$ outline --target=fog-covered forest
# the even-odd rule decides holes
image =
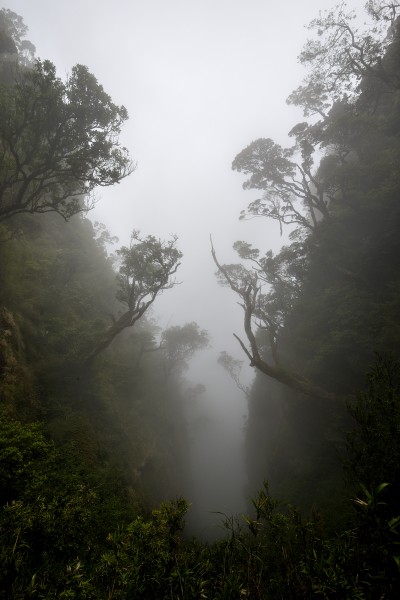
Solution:
[[[154,231],[142,231],[140,219],[132,220],[129,240],[120,242],[112,229],[96,219],[100,191],[122,185],[140,171],[140,160],[123,135],[130,115],[88,67],[77,63],[67,74],[59,73],[51,57],[38,57],[24,17],[5,6],[0,14],[0,599],[158,599],[392,599],[400,597],[400,83],[400,3],[371,0],[353,12],[344,3],[315,15],[298,58],[304,79],[293,82],[287,103],[302,120],[293,121],[285,144],[261,134],[226,157],[243,186],[240,225],[255,218],[262,233],[253,240],[213,236],[211,214],[204,256],[196,249],[198,264],[207,265],[216,285],[185,304],[185,322],[158,318],[157,307],[168,295],[184,293],[185,220],[177,221],[174,234],[158,236],[160,215],[154,210]],[[212,312],[221,285],[225,289],[214,331],[197,321],[197,302]],[[232,336],[218,349],[218,322],[232,324]],[[269,237],[271,222],[281,234],[280,248]]]

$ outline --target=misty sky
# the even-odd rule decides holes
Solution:
[[[239,214],[258,193],[242,191],[243,176],[231,170],[231,162],[242,149],[258,137],[270,137],[284,145],[290,143],[286,133],[302,118],[301,112],[287,106],[284,100],[306,75],[296,59],[309,33],[304,27],[319,11],[333,7],[334,0],[115,0],[12,0],[2,5],[22,15],[29,28],[28,38],[36,45],[38,57],[50,59],[56,65],[59,76],[64,77],[77,62],[87,65],[116,103],[125,105],[131,118],[124,128],[122,141],[138,164],[136,172],[118,186],[100,191],[98,205],[90,217],[102,222],[126,245],[133,229],[164,238],[177,233],[184,258],[178,277],[182,284],[164,294],[156,303],[154,313],[162,327],[196,321],[211,334],[213,349],[198,359],[193,377],[212,389],[207,401],[222,415],[235,416],[238,428],[246,408],[245,400],[235,390],[224,372],[217,374],[216,359],[221,350],[227,350],[239,358],[244,358],[231,333],[242,331],[242,316],[233,293],[217,286],[210,252],[209,237],[211,233],[221,262],[233,262],[232,243],[239,239],[253,243],[263,250],[278,249],[282,242],[277,223],[264,220],[238,221]],[[349,7],[362,8],[364,1],[349,1]],[[214,398],[210,376],[217,381]]]

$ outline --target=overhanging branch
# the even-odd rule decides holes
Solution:
[[[245,286],[240,286],[230,277],[226,268],[218,262],[212,242],[211,237],[211,251],[213,259],[219,271],[225,278],[232,290],[239,295],[242,300],[240,304],[244,311],[244,329],[251,348],[249,350],[237,334],[233,334],[239,343],[242,349],[250,361],[250,366],[257,368],[261,372],[288,387],[296,391],[311,397],[325,401],[335,401],[336,397],[334,394],[321,388],[306,378],[294,372],[285,369],[279,364],[272,365],[262,358],[258,344],[252,328],[252,321],[255,317],[256,303],[257,296],[259,289],[255,283]]]

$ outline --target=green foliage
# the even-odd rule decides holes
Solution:
[[[400,505],[400,467],[398,458],[400,454],[400,384],[399,375],[400,371],[398,363],[393,359],[379,357],[368,378],[368,388],[366,392],[360,393],[356,399],[349,403],[349,411],[356,422],[356,427],[349,436],[349,444],[352,459],[348,466],[349,475],[354,480],[362,483],[369,490],[375,489],[384,482],[391,487],[384,494],[390,496],[393,507]]]
[[[1,562],[0,590],[9,598],[46,597],[185,599],[189,598],[220,599],[230,598],[291,599],[320,597],[329,599],[348,598],[371,600],[377,597],[391,599],[397,597],[400,585],[398,546],[399,525],[398,502],[392,503],[389,495],[392,483],[384,481],[373,489],[360,485],[360,495],[354,502],[357,511],[344,528],[331,535],[326,534],[322,520],[316,512],[305,518],[295,507],[278,502],[271,496],[267,483],[252,501],[252,515],[224,518],[225,537],[210,545],[184,539],[181,534],[188,503],[182,499],[162,504],[148,516],[137,516],[130,522],[112,519],[116,512],[103,512],[106,491],[79,464],[73,450],[60,454],[54,444],[45,439],[38,425],[24,425],[4,417],[0,421],[0,456],[6,468],[1,474],[3,487],[8,491],[8,504],[3,506],[0,520]],[[398,408],[398,392],[390,394],[399,375],[399,368],[393,363],[380,361],[371,375],[369,390],[359,396],[351,412],[362,415],[351,438],[349,447],[351,463],[357,467],[361,445],[368,450],[372,464],[391,465],[384,446],[375,446],[369,442],[376,435],[383,435],[380,421],[386,416],[374,406],[378,418],[370,421],[365,415],[365,402],[372,408],[376,394],[382,397],[385,389],[387,402]],[[368,425],[369,439],[358,435]],[[385,431],[386,442],[391,443],[390,432]]]
[[[131,237],[131,243],[129,247],[124,246],[116,252],[121,262],[118,279],[119,289],[117,296],[118,300],[127,305],[128,309],[134,312],[139,310],[143,303],[148,304],[149,298],[153,300],[158,293],[173,286],[175,284],[171,279],[179,267],[182,254],[175,246],[177,239],[175,235],[169,242],[164,242],[150,235],[143,239],[138,231],[134,231]]]
[[[42,588],[50,592],[54,585],[60,592],[69,574],[65,567],[77,561],[79,556],[93,556],[100,552],[111,523],[123,522],[133,514],[124,508],[124,493],[115,476],[108,488],[96,472],[90,471],[83,463],[73,445],[65,446],[61,453],[52,441],[46,440],[39,424],[23,424],[2,416],[0,421],[1,495],[0,535],[1,541],[1,566],[0,589],[22,598],[31,585],[39,595]]]
[[[34,58],[35,50],[35,46],[28,40],[24,39],[27,33],[28,29],[21,16],[8,9],[4,8],[0,10],[0,81],[13,81],[12,74],[15,63],[14,58],[17,56],[18,63],[24,67],[31,66]]]
[[[44,439],[38,424],[31,424],[24,426],[16,421],[10,420],[0,413],[0,445],[1,449],[0,456],[0,503],[4,504],[18,497],[18,489],[24,481],[25,486],[30,485],[27,481],[34,480],[39,475],[34,471],[37,465],[41,466],[41,461],[55,448],[52,444]]]
[[[95,78],[84,65],[76,65],[65,82],[57,77],[54,65],[49,61],[42,62],[38,60],[31,69],[18,70],[15,84],[0,84],[0,219],[4,219],[19,213],[40,213],[55,211],[68,220],[73,214],[90,209],[90,201],[85,204],[85,200],[97,186],[107,186],[117,183],[133,170],[126,149],[120,146],[117,140],[122,124],[127,118],[126,108],[115,105]]]
[[[53,370],[66,365],[65,358],[74,363],[93,345],[93,338],[98,330],[105,327],[106,313],[113,310],[115,290],[115,276],[101,248],[94,240],[93,228],[88,220],[75,217],[67,226],[55,215],[49,214],[40,218],[21,217],[19,221],[19,229],[12,238],[0,246],[1,269],[0,276],[2,282],[1,301],[4,305],[13,307],[14,318],[18,323],[25,353],[29,358],[30,364],[43,369],[46,375],[51,376]],[[19,355],[19,364],[24,360]]]
[[[303,107],[305,116],[316,114],[325,115],[334,102],[357,96],[362,78],[370,78],[382,83],[392,89],[398,86],[398,79],[387,69],[383,59],[386,51],[397,35],[396,22],[398,11],[398,4],[372,0],[366,4],[368,17],[362,28],[354,24],[356,17],[355,11],[346,13],[346,4],[342,3],[311,21],[308,29],[316,31],[317,36],[308,40],[299,57],[300,62],[308,67],[309,73],[303,84],[292,93],[287,102]],[[391,30],[387,31],[391,23]]]
[[[118,532],[109,536],[108,540],[110,548],[102,555],[99,570],[100,579],[110,598],[159,598],[176,597],[173,590],[178,582],[175,571],[180,540],[177,534],[183,527],[182,519],[188,508],[187,502],[183,498],[169,504],[165,503],[152,512],[152,517],[149,521],[139,517],[128,526],[126,531]]]
[[[285,149],[275,143],[271,138],[255,140],[250,145],[237,155],[232,164],[233,169],[246,174],[251,174],[250,178],[243,184],[244,189],[258,189],[265,190],[262,198],[254,201],[250,204],[247,211],[249,215],[266,217],[279,221],[281,233],[283,225],[299,225],[311,231],[317,228],[319,214],[328,217],[327,200],[324,189],[320,186],[318,181],[311,173],[313,162],[312,156],[314,149],[311,144],[303,140],[300,149],[300,158],[296,147]],[[241,218],[245,218],[247,212],[243,211]],[[303,206],[307,210],[304,215]]]
[[[126,306],[125,312],[116,319],[112,317],[113,323],[104,334],[103,338],[86,358],[85,364],[86,368],[91,364],[96,356],[107,348],[111,343],[122,331],[135,325],[149,309],[159,294],[175,285],[173,277],[179,267],[182,254],[175,246],[177,239],[174,235],[170,241],[164,242],[150,235],[145,238],[141,238],[139,231],[133,231],[131,238],[131,243],[129,247],[124,246],[116,251],[120,261],[119,272],[117,276],[118,289],[116,295],[117,300]]]

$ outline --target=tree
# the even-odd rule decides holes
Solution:
[[[27,66],[32,64],[33,59],[35,52],[35,47],[30,41],[25,39],[28,28],[21,17],[9,9],[0,9],[0,55],[17,55],[18,61],[21,65]]]
[[[144,356],[144,355],[162,351],[161,343],[159,341],[161,329],[156,323],[156,321],[150,318],[143,318],[136,324],[132,335],[130,339],[131,344],[135,347],[136,355],[134,365],[134,369],[138,369]]]
[[[319,168],[313,178],[323,190],[330,210],[334,203],[349,206],[356,211],[360,210],[359,204],[351,200],[347,183],[349,171],[354,168],[355,158],[368,153],[371,144],[364,139],[370,131],[379,129],[379,117],[388,111],[391,102],[390,98],[400,85],[399,55],[400,45],[398,12],[400,5],[395,2],[385,2],[381,0],[371,0],[365,5],[368,21],[362,26],[357,23],[357,16],[354,11],[346,12],[346,6],[344,2],[329,11],[322,13],[310,23],[308,29],[316,31],[317,37],[308,40],[299,56],[299,62],[308,68],[308,74],[304,81],[287,99],[287,103],[302,107],[305,117],[311,117],[313,121],[300,123],[293,127],[289,135],[295,138],[297,147],[307,147],[324,151],[323,165],[336,166],[336,177],[328,180],[323,176],[328,170]],[[321,118],[315,121],[316,116]]]
[[[18,498],[21,487],[28,487],[31,480],[37,476],[37,467],[53,449],[53,444],[45,440],[37,424],[23,425],[17,421],[8,418],[0,411],[0,480],[1,484],[0,501],[1,506]]]
[[[388,90],[398,89],[400,81],[397,73],[388,70],[383,59],[388,48],[394,41],[398,43],[399,27],[397,17],[400,4],[393,2],[385,2],[381,0],[371,0],[366,4],[367,12],[373,21],[364,30],[354,24],[356,17],[355,11],[346,13],[344,2],[310,22],[309,29],[317,31],[318,39],[309,39],[299,57],[300,62],[309,68],[309,74],[302,85],[297,88],[288,98],[288,103],[303,107],[305,116],[317,114],[324,117],[335,102],[357,97],[362,79],[368,78],[381,81]]]
[[[98,186],[109,186],[119,182],[135,169],[126,149],[119,144],[118,137],[122,124],[128,117],[126,108],[115,105],[103,88],[85,66],[76,65],[64,83],[57,75],[54,65],[49,61],[37,61],[32,69],[18,69],[14,85],[0,84],[0,221],[19,213],[43,213],[55,210],[66,220],[76,213],[85,212],[93,206],[92,192]]]
[[[336,202],[346,203],[347,198],[343,185],[327,185],[318,171],[313,170],[315,150],[326,147],[331,154],[332,137],[330,138],[332,120],[336,124],[346,112],[346,126],[366,128],[369,124],[357,122],[356,100],[360,99],[360,90],[369,88],[370,94],[363,93],[362,101],[369,103],[372,111],[376,109],[377,102],[382,93],[392,92],[398,89],[400,84],[399,59],[399,21],[397,17],[400,5],[394,2],[387,3],[376,0],[370,0],[367,5],[367,11],[372,20],[367,30],[354,26],[355,12],[346,13],[344,3],[313,20],[308,27],[317,31],[318,39],[308,40],[298,60],[310,70],[304,83],[288,97],[287,103],[302,107],[306,117],[317,115],[323,119],[315,123],[300,122],[289,132],[297,143],[291,148],[283,148],[269,138],[256,140],[236,156],[232,164],[233,169],[251,176],[243,185],[244,189],[257,189],[265,191],[262,197],[250,203],[247,210],[242,212],[242,218],[249,216],[264,216],[278,221],[282,232],[283,224],[297,225],[309,232],[316,230],[320,221],[329,218],[331,205]],[[342,142],[337,135],[335,146],[338,161],[347,168],[349,163],[349,147],[341,148]]]
[[[243,363],[242,361],[237,360],[226,351],[222,351],[217,361],[220,366],[224,368],[234,382],[236,386],[245,396],[248,400],[250,397],[250,391],[249,387],[243,385],[240,379],[240,376]]]
[[[232,169],[251,175],[249,179],[243,184],[243,189],[257,189],[264,190],[264,195],[250,204],[248,208],[248,214],[255,216],[264,216],[278,221],[282,232],[282,224],[299,225],[309,230],[314,230],[317,226],[322,217],[329,218],[328,203],[328,198],[324,189],[318,179],[312,172],[314,147],[307,141],[302,141],[301,146],[301,156],[297,160],[295,156],[296,148],[284,149],[269,138],[265,139],[261,138],[252,143],[238,154],[232,164]],[[242,219],[247,215],[242,210]],[[304,213],[302,206],[306,209]]]
[[[96,221],[93,224],[93,228],[96,238],[95,238],[98,245],[101,248],[105,255],[107,255],[107,247],[118,243],[119,238],[111,235],[111,234],[103,223]]]
[[[235,333],[234,336],[250,361],[250,366],[255,367],[260,371],[294,390],[315,398],[331,401],[335,399],[335,395],[321,388],[301,375],[290,371],[282,365],[278,355],[277,342],[281,316],[279,310],[274,312],[268,309],[274,306],[274,298],[262,293],[262,286],[266,283],[266,279],[260,279],[260,270],[247,269],[242,265],[221,265],[218,260],[212,244],[212,257],[217,267],[221,283],[229,286],[240,298],[239,304],[244,312],[244,328],[248,343],[248,347]],[[267,358],[253,330],[254,323],[267,331],[271,361]]]
[[[197,323],[192,322],[181,326],[173,326],[164,331],[161,338],[161,347],[163,348],[165,356],[164,363],[164,368],[167,379],[173,370],[186,368],[186,361],[193,357],[194,353],[199,350],[207,347],[209,343],[209,338],[206,330],[200,330]]]
[[[133,326],[142,317],[162,291],[172,288],[177,283],[172,278],[180,265],[182,254],[175,246],[177,237],[173,236],[171,240],[165,242],[151,235],[145,238],[141,237],[140,232],[136,230],[132,233],[130,247],[124,246],[116,252],[121,261],[117,278],[119,289],[117,293],[117,299],[128,308],[121,316],[113,320],[113,324],[105,333],[103,339],[86,359],[86,364],[90,363],[98,354],[108,347],[115,337],[125,329]]]
[[[324,332],[327,337],[318,344],[318,358],[307,362],[311,372],[322,355],[340,351],[345,334],[337,335],[337,324],[331,315],[350,313],[348,308],[340,312],[338,305],[344,307],[342,299],[336,301],[328,318],[322,313],[319,324],[315,326],[311,314],[323,280],[326,286],[324,300],[335,297],[339,290],[350,289],[355,298],[362,297],[360,285],[370,287],[370,278],[359,276],[363,271],[348,253],[348,246],[355,249],[354,240],[360,238],[359,252],[367,240],[374,239],[378,224],[382,219],[382,201],[387,202],[386,211],[395,223],[397,213],[393,203],[397,184],[395,164],[398,153],[398,114],[395,94],[400,82],[399,59],[399,4],[371,0],[366,7],[374,23],[364,31],[355,25],[353,13],[346,14],[344,3],[311,23],[310,28],[316,28],[319,39],[309,41],[299,59],[310,69],[306,83],[293,93],[288,102],[303,107],[305,116],[313,117],[310,121],[297,124],[289,133],[296,141],[292,148],[284,148],[268,138],[254,141],[237,155],[231,167],[250,176],[242,187],[264,191],[263,197],[252,202],[242,216],[264,216],[278,221],[282,230],[283,224],[296,225],[297,240],[274,257],[271,251],[260,257],[260,252],[242,241],[235,244],[241,258],[250,262],[250,266],[220,264],[212,247],[213,258],[218,268],[220,281],[238,294],[245,318],[244,327],[248,344],[237,338],[254,367],[287,385],[312,396],[329,399],[334,396],[283,366],[277,342],[284,327],[287,345],[290,336],[289,327],[301,323],[303,328],[298,345],[308,351],[303,339],[312,331]],[[333,269],[333,276],[325,280],[319,269],[328,265]],[[317,154],[325,153],[318,167],[313,164]],[[307,329],[304,325],[304,313],[311,317]],[[371,229],[368,223],[372,216],[375,228]],[[347,326],[346,335],[350,338],[351,328]],[[334,239],[334,254],[330,244]]]
[[[250,263],[250,268],[246,268],[242,264],[230,265],[224,265],[225,274],[219,271],[219,282],[223,285],[230,284],[226,278],[227,273],[231,282],[236,282],[238,289],[253,289],[252,312],[252,317],[257,327],[265,333],[267,349],[276,365],[280,363],[278,348],[279,335],[287,317],[300,294],[307,267],[307,244],[300,241],[294,242],[289,246],[284,246],[275,257],[270,250],[264,256],[260,256],[260,251],[244,241],[238,241],[232,246],[240,258]]]

